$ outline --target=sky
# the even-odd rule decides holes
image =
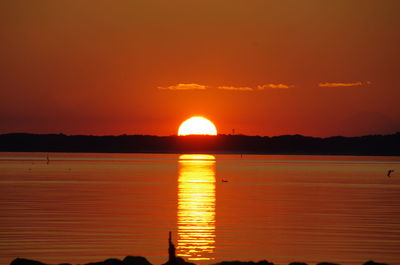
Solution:
[[[400,54],[400,1],[382,0],[289,1],[251,0],[203,0],[69,1],[24,1],[6,0],[0,2],[0,133],[21,132],[108,135],[133,134],[176,135],[180,123],[194,115],[202,115],[214,122],[220,134],[230,134],[234,128],[235,133],[266,136],[293,134],[324,137],[337,135],[350,136],[393,133],[400,130],[399,84]]]

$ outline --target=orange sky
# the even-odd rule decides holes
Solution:
[[[82,134],[142,134],[165,135],[176,134],[180,122],[193,115],[203,115],[214,121],[220,133],[230,133],[233,128],[239,133],[254,135],[302,134],[316,136],[346,135],[347,136],[400,131],[400,91],[398,85],[400,58],[400,1],[345,0],[325,1],[212,0],[174,1],[154,0],[132,1],[10,1],[0,2],[0,133],[18,132]]]

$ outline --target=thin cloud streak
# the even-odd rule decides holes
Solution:
[[[159,86],[158,89],[163,90],[204,90],[208,87],[207,86],[193,83],[184,84],[186,83],[184,83],[180,83],[176,85],[166,86],[168,87]]]
[[[218,86],[217,89],[223,90],[227,90],[242,91],[254,91],[254,89],[250,87],[243,87],[227,86]]]
[[[258,85],[257,88],[259,90],[276,89],[288,89],[294,87],[293,85],[289,85],[283,84],[279,83],[281,84],[270,84]]]
[[[321,87],[353,87],[358,86],[369,85],[372,83],[369,81],[365,82],[355,82],[349,83],[335,82],[331,82],[319,83],[318,86]]]
[[[254,87],[242,86],[209,86],[193,83],[180,83],[176,85],[164,86],[159,86],[158,89],[161,90],[179,91],[192,90],[200,90],[213,89],[229,91],[239,91],[250,92],[254,91],[273,90],[281,90],[288,89],[294,87],[294,85],[289,85],[278,83],[280,84],[266,84],[258,85]]]
[[[294,87],[293,85],[289,85],[283,84],[279,83],[281,84],[268,84],[258,85],[255,87],[245,87],[227,86],[218,86],[217,89],[225,90],[242,91],[256,91],[269,90],[284,89],[288,89]]]

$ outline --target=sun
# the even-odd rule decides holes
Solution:
[[[199,116],[194,116],[184,121],[180,126],[178,130],[178,136],[195,135],[217,135],[217,130],[214,124],[209,120],[203,117]]]

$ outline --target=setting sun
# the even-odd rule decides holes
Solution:
[[[195,116],[188,119],[181,124],[178,130],[178,134],[179,136],[192,135],[217,135],[217,130],[214,124],[206,118],[198,116]]]

